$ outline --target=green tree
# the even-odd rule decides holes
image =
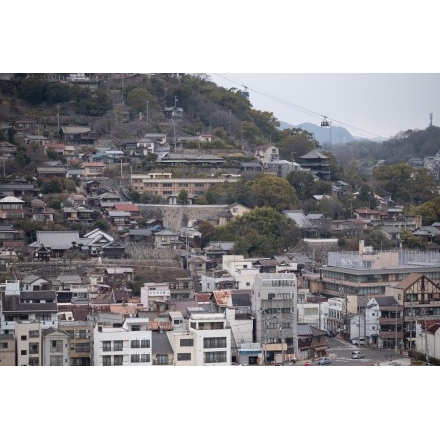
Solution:
[[[126,104],[131,107],[132,113],[137,114],[146,110],[147,106],[147,101],[151,101],[153,99],[149,92],[144,88],[140,87],[136,87],[129,92],[126,99]]]
[[[437,196],[415,208],[414,213],[422,216],[423,225],[431,225],[432,223],[440,221],[440,196]]]
[[[417,169],[405,163],[401,163],[393,165],[384,165],[377,168],[373,171],[373,177],[377,182],[378,187],[383,191],[391,193],[395,202],[400,203],[415,203],[428,201],[435,194],[436,184],[434,178],[427,170],[421,169]]]
[[[360,187],[358,195],[356,199],[355,200],[355,206],[356,208],[361,207],[368,207],[371,209],[375,209],[377,206],[377,202],[374,196],[374,191],[369,185],[365,184]]]
[[[256,206],[266,206],[271,207],[279,211],[290,209],[294,209],[297,207],[298,199],[294,188],[290,185],[286,179],[264,174],[250,182],[250,188],[253,193],[254,191],[257,201]]]
[[[215,226],[210,223],[210,222],[205,221],[201,221],[197,226],[197,230],[202,234],[201,237],[201,247],[203,248],[207,246],[213,237],[214,236]]]
[[[231,222],[224,226],[218,227],[214,229],[212,240],[230,240],[235,242],[234,252],[236,252],[250,257],[255,256],[263,256],[268,257],[280,254],[293,247],[298,243],[301,235],[300,229],[289,219],[281,213],[270,207],[257,207],[239,217],[235,218]]]
[[[72,87],[68,84],[63,83],[59,82],[54,82],[47,85],[46,97],[48,104],[56,104],[70,101],[73,97],[73,91]]]
[[[54,209],[60,210],[61,208],[62,201],[60,198],[56,197],[51,197],[48,202],[48,206]]]
[[[63,191],[63,185],[61,179],[57,178],[55,178],[44,182],[41,187],[41,191],[43,194],[47,194],[60,193]]]
[[[301,157],[311,151],[314,147],[313,136],[307,131],[300,129],[286,129],[281,132],[280,139],[276,144],[279,149],[281,159],[299,162]]]
[[[422,237],[414,236],[409,230],[403,229],[400,235],[402,243],[402,247],[412,249],[424,250],[426,246],[426,244]]]
[[[315,189],[315,183],[314,176],[310,173],[306,171],[302,170],[296,170],[289,173],[286,178],[289,183],[295,190],[297,197],[301,200],[306,200],[312,198],[316,194]]]
[[[188,205],[189,203],[188,195],[188,191],[182,188],[177,197],[176,203],[179,205]]]
[[[42,223],[33,220],[27,219],[25,219],[18,223],[19,228],[23,230],[27,239],[28,243],[33,243],[31,242],[36,241],[36,231],[45,229],[44,228]]]
[[[390,239],[388,239],[386,235],[381,231],[377,229],[373,229],[375,230],[370,230],[364,231],[359,238],[364,240],[366,246],[372,246],[374,249],[379,250],[377,249],[384,250],[391,249],[395,247]]]
[[[26,101],[31,104],[39,104],[43,103],[46,99],[46,94],[49,83],[46,79],[41,76],[37,75],[33,75],[24,79],[21,83],[19,87],[18,93],[18,97]]]

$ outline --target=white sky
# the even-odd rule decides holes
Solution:
[[[371,138],[393,136],[402,130],[427,128],[432,112],[434,125],[440,125],[440,78],[437,59],[438,22],[434,0],[422,0],[417,8],[410,0],[402,0],[398,3],[372,0],[367,5],[347,0],[296,2],[274,0],[268,4],[255,4],[226,0],[211,9],[205,0],[169,1],[159,4],[146,4],[141,8],[136,0],[128,0],[123,3],[107,3],[78,0],[61,19],[48,18],[47,12],[57,4],[54,0],[24,1],[17,3],[9,2],[2,6],[3,17],[20,16],[19,29],[15,20],[3,20],[2,33],[5,37],[2,52],[2,72],[92,72],[221,72],[210,76],[213,81],[228,88],[247,85],[253,108],[271,112],[280,120],[295,125],[305,122],[320,123],[324,114],[333,125],[343,126],[355,136]],[[12,38],[19,31],[19,39]]]
[[[342,126],[355,136],[368,138],[393,136],[402,130],[415,129],[425,129],[430,123],[430,113],[432,113],[432,124],[440,127],[440,74],[370,73],[363,74],[359,73],[211,73],[211,79],[220,86],[228,88],[234,87],[243,90],[245,85],[250,93],[250,100],[254,109],[272,112],[277,119],[295,125],[306,122],[320,124],[324,116],[335,126]]]

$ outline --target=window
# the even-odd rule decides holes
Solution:
[[[103,366],[111,366],[111,357],[110,355],[106,355],[102,357],[103,361]]]
[[[130,347],[134,349],[136,348],[140,348],[140,341],[138,340],[132,340],[130,343]]]
[[[168,365],[168,355],[164,354],[157,354],[156,357],[156,364],[159,365]]]
[[[39,336],[39,330],[33,330],[29,331],[29,338],[38,338]]]
[[[6,342],[0,342],[0,349],[7,349],[8,347],[8,343]]]
[[[21,338],[22,341],[26,341],[27,340],[27,336],[26,335],[22,335]]]
[[[204,338],[203,341],[204,345],[204,348],[225,348],[226,346],[226,337],[223,337],[219,338]]]
[[[180,345],[181,347],[186,346],[194,346],[194,342],[193,339],[181,339],[180,341]]]
[[[51,355],[50,358],[50,366],[63,366],[63,360],[62,356],[56,355]]]
[[[88,343],[80,343],[75,345],[75,350],[78,352],[90,352],[90,344]]]
[[[114,341],[114,351],[122,351],[123,349],[123,341],[121,340],[116,340],[118,341]]]
[[[141,358],[140,362],[142,363],[146,363],[150,362],[150,354],[141,354]]]
[[[53,352],[61,352],[63,347],[63,341],[61,340],[51,340],[51,347],[50,351]]]
[[[123,356],[121,355],[115,355],[114,358],[114,364],[115,366],[119,366],[123,365]]]
[[[191,353],[177,353],[177,360],[180,361],[190,361],[191,359]]]
[[[87,334],[86,330],[76,330],[75,333],[75,338],[78,339],[85,339],[87,338]]]
[[[226,352],[205,352],[204,355],[204,362],[207,363],[215,363],[226,362]]]
[[[138,354],[132,354],[131,357],[131,363],[139,363],[140,361],[140,355]]]
[[[138,325],[132,325],[131,327],[131,331],[140,331],[141,329],[142,328]]]
[[[39,344],[37,343],[30,343],[29,346],[29,353],[30,355],[34,354],[38,354],[39,352]]]
[[[103,341],[103,351],[111,351],[111,341]]]
[[[29,360],[28,365],[31,366],[39,366],[39,359],[38,357],[36,358],[29,358]]]
[[[141,348],[150,348],[150,340],[146,339],[142,339],[144,340],[141,340]]]
[[[21,355],[26,356],[27,354],[27,350],[21,350]]]

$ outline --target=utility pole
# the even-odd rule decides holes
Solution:
[[[398,304],[396,301],[395,321],[395,356],[397,359],[397,321],[397,308]]]
[[[57,120],[58,130],[58,134],[59,136],[60,128],[60,120],[59,109],[60,107],[58,103],[57,105]]]
[[[424,320],[424,338],[425,358],[428,365],[429,365],[428,343],[427,336],[426,316],[426,311],[424,308],[422,309]]]

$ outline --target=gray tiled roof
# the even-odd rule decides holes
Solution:
[[[70,249],[72,246],[72,242],[80,243],[79,235],[78,231],[37,231],[37,242],[42,243],[45,247],[49,247],[53,250],[62,249]]]
[[[168,339],[166,332],[161,333],[159,332],[153,331],[152,334],[152,353],[155,354],[166,354],[173,353],[173,350],[171,345]]]

